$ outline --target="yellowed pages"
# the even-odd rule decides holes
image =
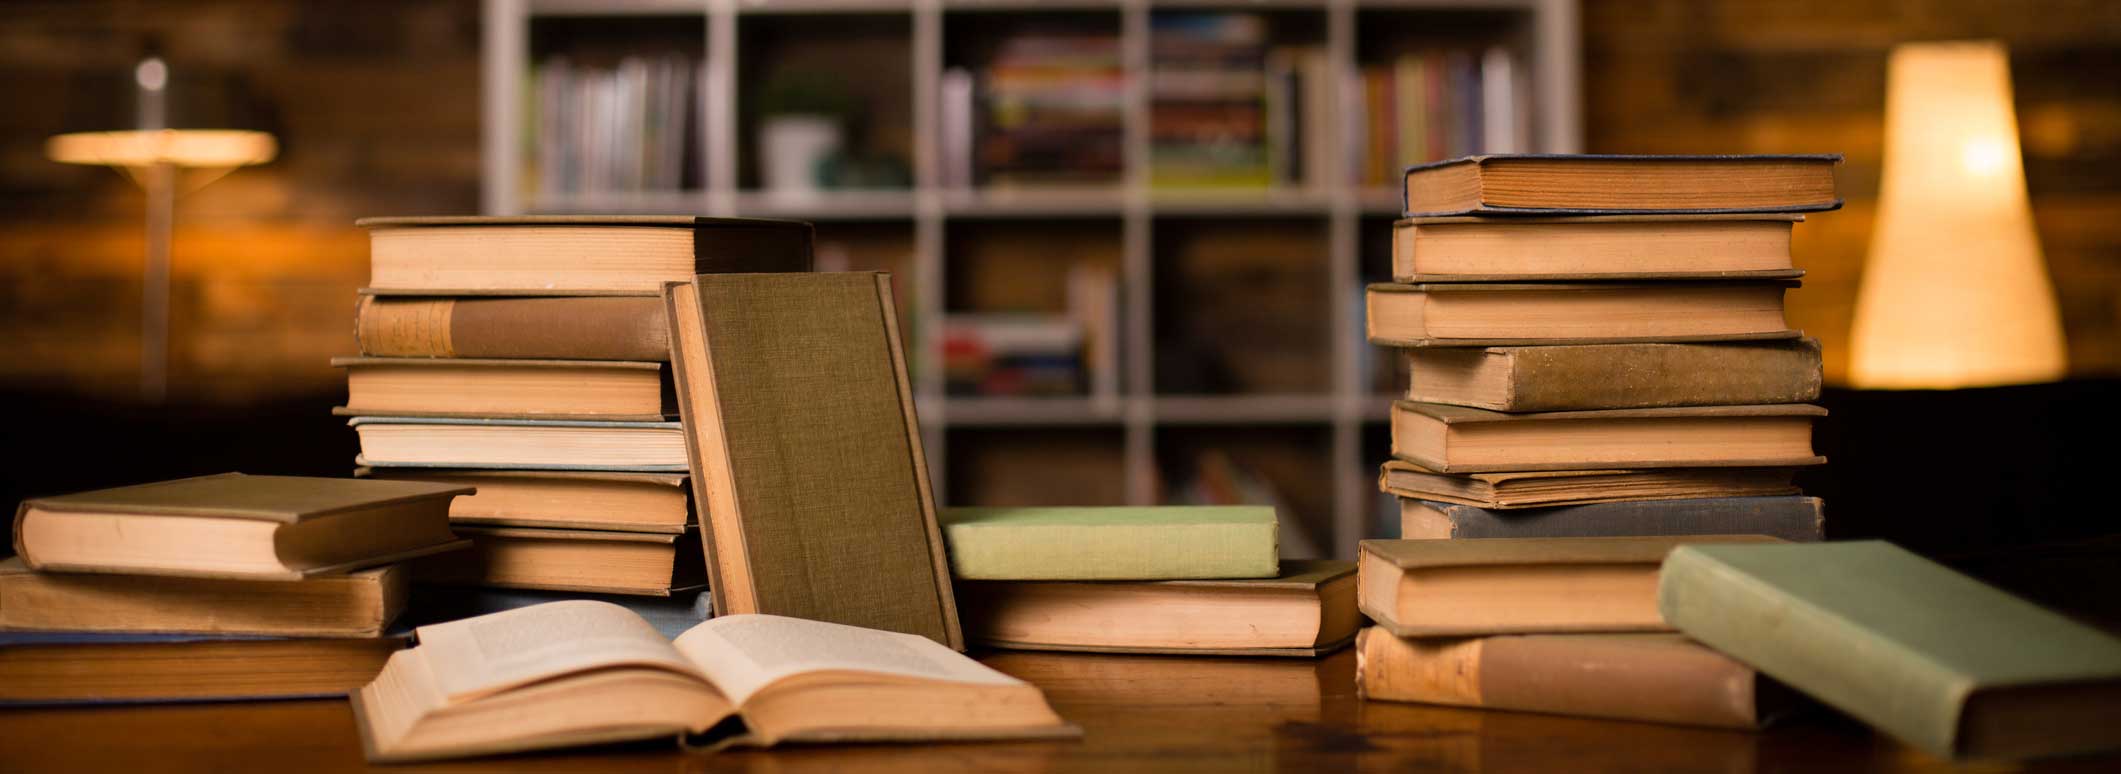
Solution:
[[[624,666],[661,668],[698,679],[700,672],[640,616],[615,604],[586,600],[573,600],[533,606],[471,619],[418,628],[419,645],[443,695],[452,705],[541,680],[595,669]]]
[[[855,672],[925,681],[996,685],[1019,685],[1023,682],[990,668],[925,637],[780,616],[749,614],[720,617],[699,624],[676,639],[675,646],[728,698],[740,707],[752,695],[777,681],[800,674],[823,672]]]

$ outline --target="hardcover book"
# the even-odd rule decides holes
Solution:
[[[1784,317],[1784,291],[1795,284],[1782,281],[1740,282],[1674,282],[1652,283],[1432,283],[1412,285],[1384,283],[1369,285],[1366,295],[1366,331],[1371,343],[1392,347],[1481,346],[1663,342],[1735,341],[1797,338],[1801,333],[1790,328]]]
[[[665,597],[701,587],[705,569],[696,535],[582,530],[462,526],[457,531],[472,542],[472,550],[415,564],[416,578],[424,583],[466,585]]]
[[[1431,470],[1446,473],[1507,471],[1681,467],[1771,467],[1813,465],[1825,461],[1812,450],[1812,420],[1827,412],[1811,404],[1630,409],[1509,414],[1455,406],[1397,401],[1391,413],[1392,454]]]
[[[420,585],[413,588],[407,612],[397,625],[409,629],[561,601],[586,600],[617,605],[638,616],[667,638],[675,638],[691,628],[713,617],[711,597],[703,586],[673,592],[667,597],[528,589],[434,585]]]
[[[450,503],[450,521],[458,525],[584,529],[675,534],[694,523],[686,475],[679,473],[639,473],[595,471],[460,470],[420,468],[361,468],[355,469],[355,476],[392,480],[421,481],[477,488],[475,493],[458,497]]]
[[[1678,406],[1806,403],[1817,399],[1823,381],[1819,343],[1809,338],[1786,341],[1695,344],[1651,343],[1470,348],[1412,348],[1403,350],[1409,373],[1408,400],[1513,412],[1585,410]]]
[[[1508,510],[1491,510],[1465,505],[1410,499],[1401,500],[1401,536],[1408,539],[1537,538],[1707,535],[1712,534],[1762,534],[1793,542],[1817,542],[1823,538],[1823,503],[1818,497],[1789,496],[1621,501],[1600,504]]]
[[[667,320],[659,297],[493,297],[441,298],[379,295],[365,289],[358,300],[355,331],[360,353],[369,357],[664,361],[669,357]]]
[[[1394,459],[1382,463],[1378,485],[1382,491],[1404,498],[1444,502],[1498,510],[1640,500],[1731,497],[1763,497],[1801,494],[1793,482],[1793,468],[1674,468],[1629,470],[1535,471],[1455,474],[1436,472],[1407,461]]]
[[[1355,563],[1342,561],[1288,560],[1277,577],[1256,579],[1149,581],[1145,582],[965,581],[957,585],[972,640],[998,648],[1121,653],[1318,656],[1346,645],[1361,621],[1355,606]]]
[[[406,606],[409,583],[401,565],[388,565],[338,576],[318,576],[298,582],[212,578],[151,578],[107,574],[31,572],[19,557],[0,560],[0,629],[138,633],[152,632],[309,637],[379,637]]]
[[[410,644],[408,634],[398,631],[375,637],[288,638],[221,634],[36,631],[0,631],[0,705],[128,704],[341,698],[377,677],[390,654]]]
[[[1790,249],[1791,229],[1802,215],[1664,215],[1508,219],[1465,217],[1403,219],[1394,225],[1392,278],[1401,283],[1615,279],[1794,279],[1804,274],[1793,266]]]
[[[1406,216],[1480,215],[1590,215],[1688,213],[1786,213],[1837,209],[1842,203],[1835,190],[1833,168],[1841,162],[1840,154],[1770,155],[1656,155],[1500,154],[1465,157],[1409,167],[1404,176],[1403,209]]]
[[[347,421],[357,432],[361,450],[355,465],[379,468],[391,467],[541,470],[584,470],[681,473],[687,471],[684,428],[679,422],[363,416]]]
[[[359,219],[355,224],[370,231],[371,292],[380,294],[537,296],[656,295],[664,283],[712,272],[805,272],[811,269],[813,227],[802,221],[674,216],[538,216],[530,217],[384,217]]]
[[[676,413],[674,392],[663,365],[656,362],[337,357],[330,364],[347,370],[348,402],[333,411],[340,416],[361,416],[562,419],[660,422]]]
[[[1221,578],[1266,578],[1278,575],[1278,525],[1273,508],[1261,506],[1161,506],[1153,507],[1070,507],[950,508],[941,512],[952,572],[956,578],[971,580],[1151,580]]]

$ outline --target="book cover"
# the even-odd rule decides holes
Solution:
[[[1410,375],[1406,398],[1417,402],[1452,404],[1506,412],[1585,410],[1675,406],[1808,403],[1818,398],[1823,378],[1818,340],[1806,338],[1788,341],[1703,344],[1653,343],[1467,348],[1424,348],[1403,350]]]
[[[1516,413],[1396,400],[1391,413],[1393,454],[1430,470],[1444,473],[1682,467],[1778,467],[1822,464],[1826,460],[1812,452],[1811,422],[1827,411],[1809,404],[1679,407]]]
[[[1145,580],[1272,577],[1278,574],[1278,524],[1273,508],[1261,506],[947,508],[941,514],[954,577],[971,580]]]
[[[1075,582],[1071,581],[968,581],[957,584],[972,639],[996,648],[1079,652],[1316,657],[1348,645],[1361,621],[1354,599],[1355,563],[1329,560],[1288,560],[1276,577],[1252,579]]]
[[[1802,494],[1793,483],[1793,468],[1677,468],[1626,470],[1535,471],[1449,474],[1431,470],[1404,460],[1392,459],[1380,465],[1379,490],[1403,498],[1446,502],[1497,510],[1578,505],[1635,500],[1735,497],[1768,497]]]
[[[1714,155],[1496,154],[1463,157],[1407,167],[1402,192],[1402,209],[1406,217],[1469,215],[1565,215],[1793,213],[1839,209],[1842,203],[1834,188],[1833,168],[1843,160],[1840,154]]]
[[[708,272],[808,272],[812,263],[813,226],[806,221],[678,216],[442,216],[438,217],[376,217],[357,219],[356,226],[369,230],[372,295],[505,296],[656,295],[662,283]]]
[[[1799,284],[1791,280],[1723,281],[1369,284],[1364,291],[1365,333],[1372,344],[1402,348],[1560,345],[1667,342],[1677,343],[1790,339],[1802,336],[1785,319],[1784,294]]]
[[[655,296],[623,297],[432,298],[383,296],[364,289],[357,302],[355,336],[361,354],[373,357],[494,358],[577,360],[666,361],[669,355],[667,323],[661,299]]]
[[[1442,539],[1487,538],[1541,538],[1737,534],[1760,534],[1795,542],[1817,542],[1823,538],[1823,501],[1812,496],[1642,500],[1546,508],[1492,510],[1467,505],[1412,499],[1402,500],[1401,538]]]
[[[148,577],[97,573],[43,573],[30,571],[19,557],[0,560],[0,629],[125,633],[183,633],[307,637],[379,637],[406,606],[409,578],[402,565],[388,565],[338,576],[323,576],[298,581],[209,578]]]

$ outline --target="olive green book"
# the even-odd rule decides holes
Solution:
[[[1279,573],[1277,520],[1273,508],[1264,506],[1157,506],[1153,507],[1037,507],[945,509],[943,515],[952,571],[956,578],[979,580],[1151,580],[1269,578]]]
[[[1659,607],[1665,619],[1683,633],[1929,753],[1949,757],[2032,757],[2121,747],[2121,640],[1881,541],[1812,544],[1690,545],[1678,548],[1666,559],[1660,576]]]

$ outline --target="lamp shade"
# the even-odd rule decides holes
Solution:
[[[1955,388],[2052,381],[2066,374],[2066,353],[2057,308],[2029,210],[2005,50],[1999,43],[1913,43],[1896,48],[1889,57],[1884,168],[1877,222],[1855,310],[1849,374],[1853,386],[1890,389]]]

